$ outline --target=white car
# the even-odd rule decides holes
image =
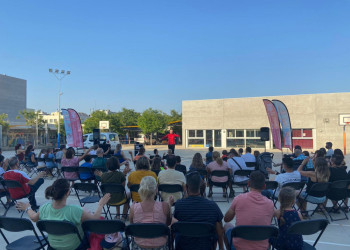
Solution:
[[[120,144],[119,137],[117,133],[109,132],[101,132],[100,135],[100,144],[102,144],[105,140],[106,142],[106,143],[111,145],[111,150],[115,150],[117,144]],[[89,148],[94,145],[93,137],[93,133],[88,133],[90,134],[84,134],[83,137],[84,148]]]

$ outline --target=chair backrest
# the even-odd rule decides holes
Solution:
[[[183,188],[182,185],[178,184],[159,184],[158,189],[158,191],[168,193],[170,193],[183,192]]]
[[[45,159],[43,158],[36,158],[37,162],[45,162]]]
[[[252,167],[256,168],[257,167],[257,163],[255,162],[244,162],[246,163],[246,167]]]
[[[6,187],[6,188],[10,189],[11,188],[22,188],[22,186],[20,182],[13,180],[2,180],[2,183],[4,183]]]
[[[95,192],[99,193],[99,191],[97,185],[93,183],[75,183],[73,186],[75,190],[79,191],[92,192],[92,191]]]
[[[237,237],[252,241],[259,241],[268,239],[272,237],[277,237],[277,236],[279,232],[278,228],[274,226],[238,226],[233,228],[231,233],[231,237]]]
[[[73,172],[78,173],[79,169],[79,166],[65,167],[62,166],[61,171],[64,172]]]
[[[130,186],[130,191],[133,192],[138,192],[138,191],[140,187],[140,185],[138,184],[134,184]]]
[[[293,169],[296,170],[297,170],[300,165],[302,164],[303,160],[293,160]]]
[[[91,173],[93,173],[93,169],[88,167],[80,167],[79,166],[78,171],[80,174],[85,173],[93,174]]]
[[[215,170],[211,172],[211,176],[219,177],[223,177],[225,176],[229,177],[229,171],[223,170]]]
[[[29,230],[34,230],[34,227],[32,223],[29,219],[23,218],[15,218],[0,216],[0,228],[1,228],[7,231],[13,232],[17,232]]]
[[[44,158],[45,162],[53,162],[53,158],[45,158],[45,160]]]
[[[105,194],[107,193],[114,194],[120,193],[125,194],[125,189],[123,185],[122,184],[110,183],[105,183],[100,186],[102,193]]]
[[[172,224],[171,228],[173,232],[179,235],[189,237],[198,238],[202,238],[211,237],[216,235],[216,231],[215,227],[211,224],[210,223],[194,222],[180,222],[180,221],[173,224]]]
[[[90,232],[98,234],[110,234],[118,232],[124,232],[125,230],[125,223],[119,220],[89,220],[83,222],[82,225],[84,232]]]
[[[288,232],[290,234],[309,235],[315,234],[319,231],[321,231],[319,235],[313,245],[314,246],[315,246],[325,230],[329,223],[327,219],[319,219],[315,220],[311,220],[299,221],[295,222],[289,227]]]
[[[61,159],[55,159],[56,163],[60,163],[59,164],[61,163]]]
[[[322,197],[326,196],[328,189],[330,185],[331,184],[327,182],[325,183],[314,183],[308,193],[308,195],[310,195],[316,197]]]
[[[130,236],[142,238],[155,238],[163,236],[169,236],[170,232],[169,227],[164,224],[148,223],[134,223],[136,224],[131,224],[127,226],[126,225],[125,232],[127,236]]]
[[[278,182],[274,181],[265,181],[266,189],[269,189],[274,190],[278,188]]]
[[[304,188],[305,184],[305,182],[288,182],[290,183],[286,183],[281,187],[291,187],[295,189],[296,190],[302,190]]]
[[[329,189],[327,193],[327,197],[332,200],[338,201],[347,198],[348,194],[348,188],[349,184],[350,184],[348,180],[338,180],[340,181],[335,181],[330,184]]]
[[[206,178],[208,174],[206,169],[201,169],[197,168],[192,170],[190,171],[193,172],[191,171],[195,171],[199,172],[200,175]]]
[[[68,221],[50,220],[39,220],[36,224],[43,236],[43,232],[47,232],[49,234],[62,236],[61,235],[73,234],[77,234],[78,238],[82,241],[82,239],[79,232],[77,227],[72,223]]]
[[[252,172],[254,171],[252,170],[238,170],[234,172],[234,175],[238,176],[242,176],[249,177]]]
[[[152,170],[156,175],[157,177],[158,175],[161,170]]]

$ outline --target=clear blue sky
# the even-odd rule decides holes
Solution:
[[[62,81],[62,107],[88,112],[92,109],[109,109],[117,111],[123,107],[132,108],[141,111],[149,107],[160,109],[167,112],[171,109],[181,111],[181,100],[208,99],[276,95],[339,92],[350,91],[350,1],[344,0],[273,1],[255,0],[236,1],[230,0],[183,0],[75,1],[0,1],[0,73],[28,80],[27,106],[51,112],[57,109],[58,81],[48,72],[48,68],[69,69],[73,73]]]

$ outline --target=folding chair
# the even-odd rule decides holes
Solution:
[[[238,237],[246,240],[253,241],[259,241],[266,240],[270,238],[275,238],[278,236],[279,230],[277,227],[273,226],[237,226],[232,229],[231,233],[230,250],[232,247],[232,238]],[[274,249],[273,245],[271,249]]]
[[[98,203],[101,197],[99,190],[96,184],[90,183],[75,183],[73,186],[78,199],[81,206],[83,207],[85,204],[90,203]],[[87,196],[82,198],[79,194],[79,191],[87,192],[90,194]],[[96,194],[98,195],[93,195]]]
[[[52,179],[53,178],[58,174],[57,170],[58,170],[57,164],[54,164],[54,166],[49,168],[50,167],[46,167],[46,169],[52,169],[50,170],[56,169],[56,170],[55,174],[53,171],[50,171],[52,175]],[[53,158],[45,158],[44,161],[45,159],[45,164],[48,163],[52,162],[53,164],[54,162]]]
[[[303,245],[303,249],[316,249],[315,247],[320,238],[328,225],[328,220],[324,219],[318,219],[316,220],[309,220],[294,222],[290,227],[288,230],[289,235],[290,234],[309,235],[311,235],[316,233],[319,231],[321,231],[313,245],[308,244],[304,240]]]
[[[183,189],[182,185],[178,184],[159,184],[158,187],[158,191],[159,201],[163,201],[162,197],[161,196],[161,192],[170,193],[170,194],[173,193],[182,192],[182,198],[183,196]],[[174,202],[173,206],[175,204]]]
[[[337,202],[330,209],[328,213],[331,219],[331,221],[336,221],[345,219],[349,220],[347,215],[342,209],[342,205],[345,205],[345,209],[350,209],[345,201],[347,198],[347,194],[348,190],[349,182],[348,180],[339,180],[341,181],[336,181],[330,184],[330,186],[326,197],[331,200]],[[340,210],[344,213],[345,217],[338,219],[334,219],[331,214],[333,213],[331,212],[335,212],[339,211]]]
[[[8,195],[8,193],[4,190],[2,191],[0,191],[0,202],[4,208],[6,213],[7,207],[8,206],[10,205],[5,205],[7,204],[3,202],[2,199],[3,197],[7,197]],[[5,213],[4,216],[6,215]]]
[[[234,182],[234,176],[240,176],[249,178],[250,174],[254,171],[252,170],[238,170],[234,172],[233,177],[233,184],[239,187],[245,188],[247,190],[244,192],[248,192],[248,180],[238,182]]]
[[[206,182],[208,179],[208,173],[206,169],[197,169],[199,168],[192,170],[190,171],[196,171],[200,173],[201,177],[203,177],[203,178]]]
[[[272,200],[274,204],[274,206],[277,210],[276,204],[277,200],[276,193],[276,191],[278,187],[278,182],[274,181],[265,181],[266,188],[264,189],[268,190],[272,190],[273,192],[272,196],[267,198]]]
[[[170,230],[168,226],[164,224],[148,223],[134,223],[136,224],[131,224],[127,226],[126,225],[125,231],[128,247],[131,243],[133,250],[133,247],[135,243],[135,237],[142,238],[150,239],[165,236],[167,236],[167,244],[170,250],[171,248],[171,241]],[[129,242],[129,237],[131,238],[131,242]]]
[[[105,235],[106,234],[111,234],[119,232],[124,232],[125,230],[125,223],[119,220],[89,220],[83,222],[82,225],[83,230],[86,236],[87,237],[89,233],[101,234]]]
[[[285,183],[282,187],[282,188],[285,187],[291,187],[295,189],[297,192],[298,190],[296,197],[296,199],[297,201],[306,183],[304,182],[291,182],[289,183]],[[295,210],[299,210],[299,208],[296,208],[294,203],[293,207]],[[278,200],[278,198],[277,196],[274,204],[276,204]]]
[[[46,236],[38,236],[38,235],[32,223],[29,219],[21,218],[0,217],[0,232],[6,243],[7,244],[6,249],[10,250],[13,249],[23,249],[30,250],[45,249],[46,244]],[[12,232],[32,231],[34,235],[28,235],[20,238],[10,243],[1,229],[3,229],[7,231]]]
[[[229,202],[228,191],[227,193],[229,181],[230,175],[229,171],[223,170],[215,170],[210,173],[210,177],[208,177],[208,181],[211,188],[214,186],[224,188],[222,189],[226,191],[220,192],[211,192],[211,194],[223,194],[225,199],[227,200],[219,200],[215,202],[225,202],[225,201]],[[227,177],[227,181],[225,182],[216,182],[212,181],[212,177],[214,176],[215,177]],[[212,195],[212,199],[214,202],[214,200]]]
[[[304,202],[309,202],[317,205],[310,216],[307,217],[312,217],[315,212],[319,209],[321,209],[321,211],[327,219],[327,211],[323,204],[323,202],[311,202],[306,199],[310,196],[319,197],[319,198],[323,197],[326,197],[330,184],[330,183],[327,182],[325,183],[315,183],[311,188],[304,199]]]
[[[134,184],[130,186],[131,197],[132,201],[135,201],[133,197],[133,192],[136,192],[137,193],[139,189],[140,185],[138,184]]]
[[[93,169],[88,167],[79,167],[78,170],[79,174],[79,178],[81,182],[89,181],[94,180],[95,180],[95,176],[93,172]],[[88,174],[92,177],[85,179],[83,179],[81,178],[81,174]]]
[[[112,214],[110,211],[110,207],[119,207],[121,206],[129,203],[129,200],[126,193],[124,186],[121,184],[110,183],[106,183],[101,185],[101,190],[104,196],[106,193],[110,193],[111,195],[116,194],[122,194],[124,198],[123,198],[115,203],[107,203],[107,209],[106,216],[107,218],[109,213],[111,220],[114,218],[112,218]],[[121,216],[119,215],[126,216],[129,214],[117,214],[116,212],[116,216]]]
[[[57,179],[60,178],[64,178],[62,175],[62,174],[59,167],[57,166],[61,166],[62,168],[61,163],[61,159],[55,159],[55,160],[57,167],[57,173],[58,171],[57,175]]]
[[[246,167],[250,168],[248,167],[254,167],[256,171],[257,169],[258,171],[258,167],[256,162],[245,162],[246,166]]]
[[[18,200],[25,198],[28,198],[29,196],[29,194],[26,194],[26,193],[22,185],[18,181],[10,180],[2,180],[1,183],[4,187],[6,192],[8,193],[10,197],[12,202],[17,203],[17,199]],[[26,195],[19,197],[21,198],[16,198],[16,199],[12,197],[10,192],[8,190],[12,188],[20,189]],[[5,217],[7,213],[11,206],[8,206],[5,211],[4,215]],[[21,218],[23,217],[24,211],[22,211]],[[21,211],[17,211],[20,213],[21,213]]]
[[[49,234],[57,236],[61,236],[71,234],[75,234],[78,238],[82,244],[87,244],[85,245],[89,244],[85,242],[80,234],[78,229],[73,223],[68,221],[50,220],[39,220],[36,224],[43,237],[44,237],[44,232],[45,232]],[[48,249],[53,250],[53,249],[50,245],[49,241],[46,238],[47,245],[49,246]]]
[[[62,166],[61,170],[62,172],[63,177],[69,181],[75,181],[79,180],[79,166],[65,167]],[[76,173],[78,177],[74,178],[66,178],[64,173]]]
[[[175,249],[181,249],[181,241],[181,237],[192,238],[196,241],[201,241],[208,238],[212,245],[212,248],[215,249],[216,243],[216,231],[215,226],[209,223],[195,222],[184,222],[180,221],[175,223],[171,225],[172,235],[176,235],[176,237],[180,237],[180,241],[175,241]]]

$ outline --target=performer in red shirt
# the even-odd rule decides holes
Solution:
[[[172,154],[174,154],[175,148],[175,139],[177,136],[180,140],[180,136],[179,135],[174,133],[172,129],[170,129],[170,133],[162,137],[161,140],[168,139],[168,149],[171,149],[172,150]]]

